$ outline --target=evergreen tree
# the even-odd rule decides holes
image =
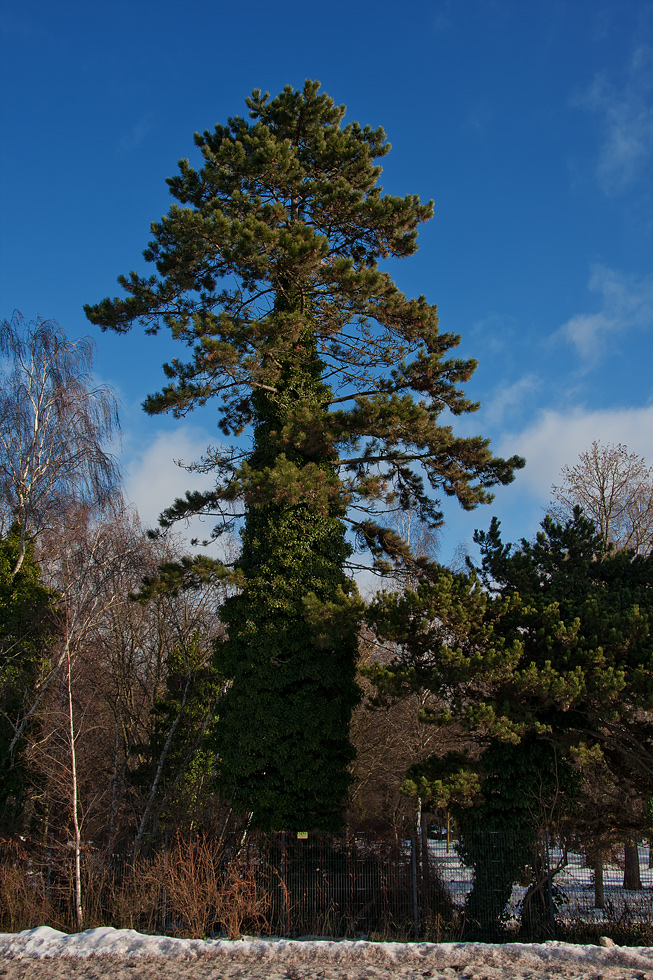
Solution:
[[[216,535],[244,516],[240,593],[228,600],[223,611],[230,638],[217,649],[219,672],[233,679],[218,723],[219,781],[236,808],[253,814],[253,825],[264,827],[332,827],[339,823],[351,751],[346,730],[358,694],[355,682],[357,599],[348,571],[352,552],[347,527],[381,572],[410,559],[409,548],[383,521],[389,509],[409,508],[433,527],[442,521],[437,494],[454,495],[466,510],[491,499],[488,487],[509,482],[521,460],[495,458],[485,438],[458,438],[438,420],[445,409],[453,416],[476,409],[459,388],[475,369],[475,362],[446,357],[459,338],[439,333],[436,309],[422,297],[407,300],[378,262],[415,253],[417,225],[432,216],[432,203],[382,194],[376,161],[390,150],[383,130],[342,123],[345,111],[308,80],[300,92],[288,86],[274,100],[256,89],[247,101],[251,121],[238,117],[194,137],[205,159],[200,171],[180,160],[180,173],[167,182],[178,203],[152,229],[153,238],[144,255],[158,270],[149,278],[133,273],[118,280],[128,295],[85,308],[91,321],[124,333],[138,320],[153,334],[164,324],[191,351],[189,360],[163,365],[169,384],[145,401],[146,412],[180,415],[216,397],[222,434],[234,440],[251,426],[254,446],[210,449],[197,468],[216,473],[215,489],[179,500],[161,517],[164,526],[195,513],[217,516]]]
[[[14,745],[16,731],[31,703],[36,682],[48,669],[49,645],[53,632],[53,594],[41,582],[40,570],[29,542],[26,547],[19,527],[14,526],[8,535],[0,540],[0,801],[0,827],[6,831],[20,826],[29,786],[33,777],[26,762],[25,743]],[[19,572],[13,573],[22,549],[25,553]]]
[[[424,720],[445,723],[455,719],[484,742],[519,745],[525,738],[538,737],[556,746],[563,754],[604,759],[612,771],[639,784],[643,794],[652,790],[653,734],[649,715],[653,705],[653,644],[650,626],[653,616],[653,559],[625,551],[605,551],[603,539],[579,509],[563,525],[546,516],[535,541],[522,540],[518,547],[502,543],[499,521],[493,520],[490,531],[475,533],[483,555],[480,567],[467,575],[455,575],[435,565],[415,590],[401,595],[381,595],[372,603],[370,618],[380,638],[395,642],[403,652],[393,665],[373,669],[381,689],[396,692],[418,684],[440,696],[443,707]]]
[[[150,829],[170,828],[197,817],[202,801],[206,802],[214,761],[214,754],[211,750],[211,734],[216,722],[214,710],[222,685],[212,662],[211,646],[196,633],[188,637],[182,646],[177,646],[167,655],[165,686],[154,699],[151,714],[152,726],[148,743],[134,747],[145,760],[135,771],[134,783],[143,786],[147,793],[137,835],[135,850],[137,854]]]
[[[405,789],[457,812],[467,858],[474,865],[476,886],[466,905],[471,919],[477,918],[482,904],[488,909],[487,863],[494,854],[484,836],[518,828],[527,851],[543,827],[572,813],[576,832],[589,824],[595,838],[645,827],[649,818],[640,804],[639,817],[625,801],[650,796],[653,791],[653,638],[653,558],[605,549],[604,539],[578,509],[563,525],[547,516],[534,542],[523,540],[517,548],[502,542],[498,520],[493,520],[489,531],[475,534],[483,555],[480,567],[467,575],[455,575],[435,566],[414,591],[377,597],[370,612],[379,639],[395,642],[402,652],[394,663],[371,672],[381,691],[396,694],[419,687],[439,697],[441,706],[422,715],[424,722],[459,725],[467,739],[467,752],[413,766]],[[506,857],[500,861],[492,910],[497,921],[506,903],[517,865]],[[617,788],[621,808],[605,805],[597,812],[596,784],[603,784],[606,803]],[[589,774],[593,787],[589,794],[581,781]]]
[[[479,571],[485,587],[514,602],[513,613],[503,621],[502,632],[523,643],[523,654],[505,689],[496,691],[502,701],[493,698],[492,710],[497,721],[511,719],[516,737],[529,730],[545,737],[577,760],[603,766],[607,777],[646,797],[653,792],[653,727],[650,720],[653,707],[653,558],[627,550],[606,549],[604,537],[578,506],[563,524],[547,515],[534,542],[522,540],[518,547],[502,544],[499,523],[494,519],[489,532],[475,535],[483,554]]]

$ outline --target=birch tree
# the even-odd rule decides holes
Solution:
[[[92,376],[93,343],[87,338],[70,341],[55,321],[41,320],[27,322],[18,312],[9,320],[4,320],[0,325],[0,528],[4,534],[15,523],[20,531],[20,545],[12,574],[17,574],[25,558],[28,542],[48,528],[62,527],[73,503],[101,505],[117,492],[119,485],[119,469],[115,458],[105,447],[119,426],[116,399],[106,386],[96,384]]]

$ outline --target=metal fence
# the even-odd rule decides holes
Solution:
[[[653,944],[653,874],[648,843],[638,845],[640,889],[624,889],[623,851],[603,854],[601,894],[595,886],[596,848],[569,847],[545,834],[535,841],[532,835],[480,832],[460,839],[393,838],[353,834],[293,833],[253,834],[223,842],[201,836],[164,842],[146,858],[135,860],[88,846],[83,859],[83,896],[86,927],[106,925],[179,935],[246,934],[364,938],[375,940],[482,941],[539,941],[551,938],[588,943],[605,934],[622,943]],[[73,932],[72,901],[73,862],[70,850],[27,844],[0,847],[0,930],[13,931],[44,923]]]
[[[255,837],[247,844],[248,861],[272,898],[268,915],[269,930],[280,935],[365,936],[369,938],[418,938],[433,941],[472,939],[488,941],[562,939],[583,941],[607,934],[627,943],[653,941],[653,875],[648,844],[640,844],[638,852],[641,890],[624,890],[623,850],[604,855],[601,907],[597,907],[593,863],[583,851],[569,849],[545,833],[535,842],[530,834],[479,832],[460,840],[410,838],[398,840],[363,835],[337,836],[316,833],[301,837],[288,833]]]

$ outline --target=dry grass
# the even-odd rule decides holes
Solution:
[[[184,938],[204,938],[218,933],[234,940],[243,935],[313,935],[399,941],[414,940],[413,897],[409,879],[403,874],[397,858],[379,853],[358,851],[345,863],[342,851],[275,851],[270,855],[253,839],[249,856],[237,844],[227,847],[207,835],[175,839],[170,847],[150,856],[133,860],[98,849],[88,849],[83,859],[83,895],[84,927],[111,926],[151,934],[166,934]],[[76,932],[73,895],[73,855],[70,848],[29,844],[0,842],[0,931],[15,932],[45,924],[66,932]],[[572,942],[595,943],[599,935],[609,935],[619,944],[653,944],[653,925],[643,920],[641,910],[627,910],[597,925],[579,916],[578,921],[556,923],[556,938]],[[435,942],[459,941],[462,937],[460,919],[435,888],[420,895],[419,939]],[[520,941],[531,941],[536,937],[520,932]]]
[[[169,850],[153,857],[121,862],[101,852],[90,852],[85,855],[83,878],[84,926],[88,928],[104,925],[133,929],[146,933],[168,932],[184,938],[203,938],[219,930],[232,939],[239,938],[245,926],[249,932],[265,931],[269,898],[258,884],[252,869],[228,858],[215,841],[201,836],[189,840],[177,839]],[[21,848],[12,845],[11,849],[5,848],[0,865],[0,930],[14,932],[45,924],[66,932],[76,931],[72,902],[73,874],[71,856],[66,850],[39,863]]]
[[[225,932],[229,939],[240,939],[245,923],[249,932],[257,932],[265,929],[266,921],[265,915],[269,905],[268,897],[258,886],[253,871],[235,861],[228,862],[214,841],[203,837],[188,840],[178,839],[167,857],[163,878],[169,914],[178,929],[190,938],[202,938],[217,930]]]
[[[41,874],[30,873],[21,862],[12,866],[3,866],[0,872],[0,921],[3,931],[15,932],[34,927],[50,920],[53,912]]]

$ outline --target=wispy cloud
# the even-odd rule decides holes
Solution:
[[[433,31],[438,34],[448,32],[453,26],[455,13],[454,0],[439,0],[433,7],[430,13],[430,25]]]
[[[621,443],[653,463],[653,405],[643,407],[593,411],[581,408],[571,411],[546,410],[537,420],[522,430],[505,434],[496,448],[502,454],[520,453],[527,459],[527,466],[517,477],[515,490],[522,494],[526,491],[548,503],[551,485],[559,480],[560,471],[564,465],[573,465],[581,452],[585,451],[594,440],[606,443]]]
[[[153,129],[153,123],[149,117],[145,116],[138,120],[126,131],[120,137],[116,150],[119,155],[125,154],[137,148],[144,140]]]
[[[596,312],[576,314],[560,327],[554,336],[561,336],[575,346],[587,369],[595,366],[610,348],[610,342],[629,329],[653,327],[653,275],[640,278],[623,274],[602,265],[597,265],[593,268],[587,288],[600,297],[600,307]]]
[[[519,415],[524,403],[530,401],[541,386],[541,379],[533,373],[529,373],[510,384],[499,385],[489,399],[485,400],[483,406],[484,422],[494,425],[504,423],[508,416],[514,417]]]
[[[463,131],[478,137],[484,137],[490,129],[495,119],[496,112],[487,99],[483,99],[474,106],[463,121],[462,126]]]
[[[472,540],[474,528],[488,528],[492,514],[501,521],[505,542],[533,538],[552,500],[551,486],[559,483],[562,466],[575,464],[581,452],[587,450],[595,440],[605,443],[621,443],[653,464],[653,403],[646,406],[596,410],[580,405],[561,409],[555,408],[545,409],[529,422],[520,424],[519,416],[515,413],[513,425],[504,427],[501,435],[493,440],[492,450],[505,459],[517,453],[526,459],[526,467],[517,473],[511,485],[497,489],[495,499],[489,508],[467,513],[448,511],[442,560],[447,561],[456,545],[472,554],[477,553]]]
[[[475,335],[482,336],[489,349],[495,352],[499,352],[511,344],[517,329],[517,321],[515,317],[509,315],[491,314],[481,320],[476,321],[473,325],[473,331]]]
[[[640,45],[635,51],[627,68],[625,80],[620,84],[615,83],[602,73],[596,76],[589,87],[573,99],[573,105],[589,110],[598,117],[601,134],[601,140],[596,168],[597,178],[602,189],[609,194],[617,193],[639,178],[653,157],[653,47]]]
[[[126,463],[125,493],[129,502],[135,504],[142,522],[145,526],[156,527],[160,513],[172,504],[177,497],[184,497],[186,490],[207,490],[215,483],[210,474],[190,473],[174,462],[178,460],[186,464],[194,462],[202,456],[210,439],[207,434],[189,427],[179,427],[172,431],[161,432],[142,452],[133,455]],[[181,528],[184,535],[205,537],[211,526],[204,523],[191,529]]]

